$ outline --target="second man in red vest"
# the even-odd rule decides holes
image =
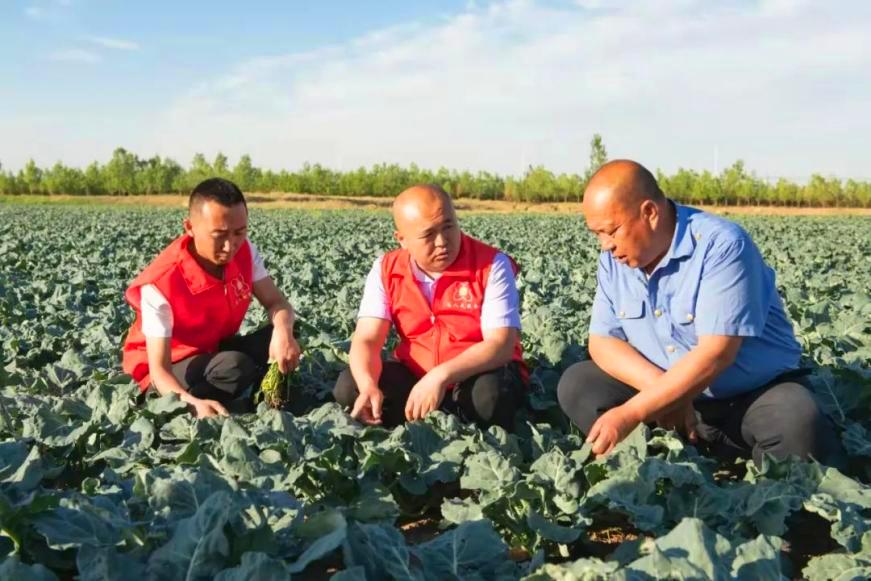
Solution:
[[[124,296],[137,315],[123,347],[123,368],[138,382],[143,393],[151,387],[161,394],[173,392],[190,405],[197,417],[227,414],[226,407],[246,389],[263,378],[268,358],[276,361],[283,373],[295,367],[299,357],[299,347],[293,336],[294,314],[291,306],[269,276],[256,248],[248,240],[248,211],[242,192],[230,181],[218,177],[199,183],[189,198],[189,214],[184,223],[185,234],[176,239],[154,259],[130,285]],[[250,335],[237,335],[253,296],[267,309],[272,324]]]
[[[351,408],[352,416],[367,423],[393,425],[422,418],[438,408],[483,426],[498,425],[510,430],[518,406],[525,400],[527,371],[523,363],[520,342],[519,301],[515,278],[519,268],[509,256],[461,232],[450,196],[437,186],[425,185],[410,188],[399,195],[392,206],[399,249],[378,258],[368,276],[350,352],[350,366],[338,379],[333,394],[339,403]],[[382,351],[392,324],[401,340],[391,356],[382,362]]]

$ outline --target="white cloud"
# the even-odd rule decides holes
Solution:
[[[60,62],[80,63],[91,64],[100,62],[102,58],[99,54],[84,49],[72,48],[57,51],[49,55],[49,60]]]
[[[128,51],[137,51],[140,47],[138,43],[132,41],[114,38],[98,36],[87,36],[86,40],[103,48]]]
[[[233,158],[247,152],[261,166],[294,168],[306,160],[344,168],[386,162],[519,173],[529,164],[543,164],[558,171],[584,171],[591,134],[601,133],[612,157],[629,157],[670,172],[678,167],[712,168],[716,151],[720,167],[740,157],[761,174],[805,177],[815,171],[871,179],[871,155],[865,142],[871,129],[868,101],[871,83],[871,3],[859,0],[831,5],[798,0],[747,0],[737,3],[711,3],[700,0],[622,1],[577,0],[576,4],[514,0],[489,4],[471,3],[462,12],[430,24],[415,22],[375,31],[347,42],[301,53],[267,55],[227,66],[225,75],[202,79],[164,105],[157,119],[143,111],[137,139],[124,142],[107,130],[104,150],[120,144],[147,155],[154,152],[188,162],[196,151],[210,156],[220,149]],[[75,149],[88,162],[94,152]]]

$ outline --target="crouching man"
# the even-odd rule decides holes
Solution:
[[[461,232],[450,196],[439,187],[426,185],[409,188],[397,197],[393,206],[395,237],[401,247],[377,259],[368,275],[350,351],[350,367],[340,375],[334,389],[335,399],[351,409],[352,416],[365,422],[393,426],[407,420],[418,420],[438,408],[457,415],[463,420],[484,426],[497,425],[511,430],[516,410],[524,400],[527,372],[522,360],[518,293],[515,282],[517,268],[513,260],[496,249]],[[392,324],[401,340],[392,357],[382,362],[382,350]]]
[[[587,436],[595,454],[606,454],[641,422],[653,422],[682,431],[691,441],[705,440],[715,452],[727,456],[750,455],[758,465],[763,455],[813,457],[824,463],[840,464],[843,455],[833,428],[806,387],[799,368],[800,350],[776,287],[774,272],[765,262],[749,235],[733,222],[667,200],[650,172],[635,162],[623,160],[607,163],[593,176],[584,194],[583,209],[588,228],[598,237],[602,247],[590,327],[589,352],[592,359],[566,369],[557,391],[562,409]]]
[[[175,393],[189,404],[197,418],[227,413],[227,406],[246,389],[262,379],[269,360],[276,361],[284,373],[298,364],[300,349],[293,335],[294,311],[268,274],[257,248],[248,240],[248,210],[243,194],[232,182],[216,177],[201,182],[190,195],[188,216],[184,221],[184,233],[159,254],[128,287],[124,297],[137,314],[123,347],[123,369],[138,382],[143,392],[154,388],[159,394]],[[237,335],[253,296],[267,309],[271,324],[248,336]]]

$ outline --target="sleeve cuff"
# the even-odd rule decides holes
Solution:
[[[522,329],[520,318],[516,316],[505,316],[503,317],[494,317],[486,319],[482,319],[481,324],[482,330],[489,330],[501,328],[514,328],[520,330]]]
[[[765,327],[756,325],[717,324],[706,327],[696,326],[696,332],[698,336],[723,336],[746,337],[762,337]]]
[[[627,341],[627,337],[621,328],[615,327],[612,328],[595,325],[591,325],[589,331],[589,335],[594,335],[607,337],[611,337]]]

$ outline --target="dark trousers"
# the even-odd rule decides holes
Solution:
[[[714,454],[729,459],[750,454],[758,467],[765,453],[781,458],[794,455],[804,458],[810,456],[825,464],[840,466],[846,457],[830,421],[825,417],[802,379],[785,374],[755,390],[727,399],[708,399],[698,398],[693,402],[698,421],[697,432],[700,439],[706,443]],[[562,409],[583,433],[587,434],[598,417],[611,408],[621,405],[638,392],[633,388],[608,375],[590,360],[574,364],[563,373],[558,386],[558,398]]]
[[[172,373],[184,389],[198,398],[215,400],[226,406],[244,392],[248,387],[261,381],[267,369],[269,345],[273,327],[269,325],[249,335],[236,335],[223,340],[219,345],[218,352],[191,356],[172,365]]]
[[[513,429],[515,414],[525,401],[525,386],[521,378],[519,366],[515,361],[505,366],[470,377],[447,392],[440,407],[442,411],[455,414],[464,422],[473,422],[483,427],[497,425],[509,431]],[[385,361],[379,381],[379,386],[384,395],[382,421],[386,427],[397,426],[405,421],[405,407],[411,391],[419,379],[406,367],[398,361]],[[350,369],[345,369],[338,377],[333,392],[336,401],[344,407],[352,407],[359,393]]]

